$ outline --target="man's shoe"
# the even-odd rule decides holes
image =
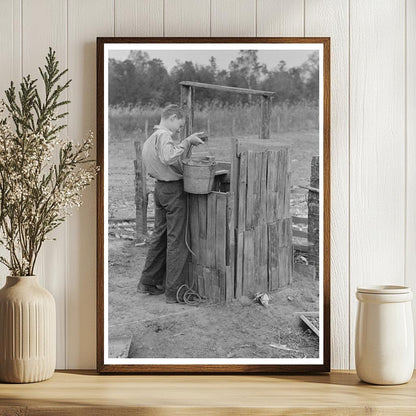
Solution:
[[[139,283],[138,286],[138,292],[144,294],[155,295],[159,295],[164,293],[164,289],[159,288],[156,286]]]
[[[166,303],[171,304],[178,303],[177,299],[175,298],[166,298]]]

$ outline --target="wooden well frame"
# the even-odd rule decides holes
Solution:
[[[192,254],[188,269],[188,285],[211,302],[216,303],[228,302],[243,296],[253,297],[256,293],[273,291],[292,283],[293,269],[292,226],[290,211],[290,156],[288,147],[274,144],[267,140],[270,136],[270,125],[271,103],[274,92],[187,81],[181,81],[180,86],[182,107],[186,110],[186,122],[182,133],[184,138],[192,134],[194,125],[194,105],[196,88],[209,89],[219,91],[260,96],[260,119],[259,140],[242,144],[234,137],[231,142],[232,150],[232,160],[228,167],[230,174],[227,178],[229,185],[229,192],[222,192],[219,188],[207,195],[188,195],[189,231],[188,236],[192,249]],[[218,170],[224,168],[224,162],[219,162]]]

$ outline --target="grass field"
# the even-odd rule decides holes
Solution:
[[[259,129],[260,111],[258,104],[249,106],[213,106],[194,110],[194,117],[195,131],[204,130],[214,137],[225,137],[230,136],[233,129],[236,135],[248,136],[257,134]],[[146,119],[150,127],[159,123],[161,109],[148,107],[109,107],[109,114],[110,136],[116,140],[121,140],[131,136],[144,136]],[[293,131],[304,131],[318,129],[319,125],[318,118],[318,108],[313,105],[304,103],[294,105],[280,104],[272,107],[271,116],[271,132],[278,134]]]

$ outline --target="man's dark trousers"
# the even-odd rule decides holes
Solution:
[[[175,299],[178,288],[185,283],[185,268],[189,254],[185,242],[187,202],[185,193],[183,187],[183,180],[168,182],[156,181],[154,193],[155,213],[155,228],[151,240],[140,282],[146,285],[161,285],[165,282],[165,294],[167,299]]]

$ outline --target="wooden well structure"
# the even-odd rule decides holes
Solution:
[[[216,177],[212,192],[207,195],[199,195],[189,194],[188,242],[195,255],[190,256],[188,267],[188,284],[211,301],[217,303],[227,302],[244,295],[251,296],[258,292],[274,291],[291,283],[293,274],[292,221],[290,211],[290,160],[289,147],[268,141],[270,130],[270,115],[272,92],[228,87],[190,82],[181,82],[181,95],[182,105],[188,109],[187,121],[184,134],[191,135],[193,123],[193,98],[197,87],[257,95],[261,96],[261,124],[258,139],[249,143],[240,141],[236,138],[232,138],[232,163],[217,162],[217,170],[228,170],[229,174]]]

